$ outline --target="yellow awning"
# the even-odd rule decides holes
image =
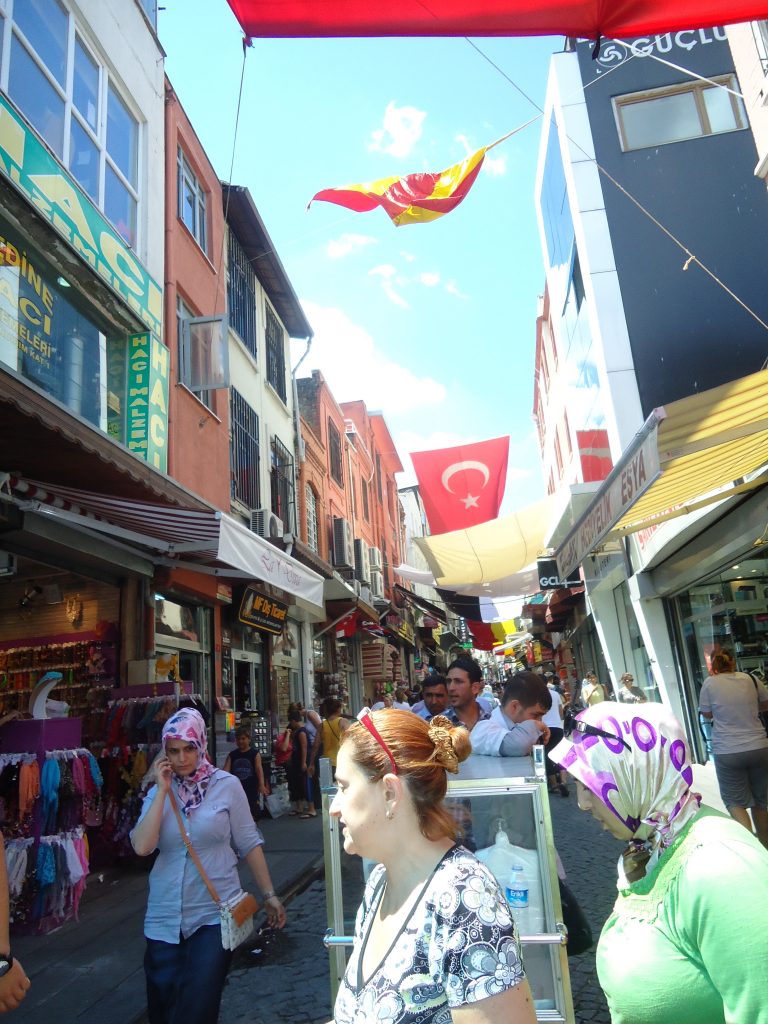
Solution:
[[[437,586],[451,589],[459,586],[489,583],[519,572],[532,564],[545,548],[545,540],[550,531],[551,521],[557,510],[557,500],[552,496],[505,517],[467,529],[431,537],[414,539],[424,554],[434,575]]]
[[[569,573],[608,537],[636,532],[767,482],[763,470],[768,468],[768,370],[763,370],[732,382],[677,401],[654,411],[595,495],[590,504],[556,552],[559,573]]]
[[[719,387],[672,403],[665,407],[666,416],[658,427],[657,443],[661,475],[618,521],[614,532],[635,532],[663,519],[683,513],[690,504],[709,503],[721,500],[723,487],[729,489],[740,479],[752,475],[768,462],[768,369]]]

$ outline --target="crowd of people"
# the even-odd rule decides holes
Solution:
[[[548,790],[568,796],[568,780],[575,782],[578,805],[625,845],[618,862],[617,900],[597,944],[597,969],[614,1024],[664,1024],[692,1019],[707,1024],[768,1024],[764,984],[768,947],[768,735],[761,715],[768,711],[768,690],[761,680],[737,671],[731,654],[716,652],[700,695],[700,713],[711,721],[716,772],[728,816],[701,805],[684,731],[666,706],[648,701],[627,672],[616,698],[590,671],[581,682],[528,671],[515,672],[498,688],[488,685],[477,662],[462,655],[442,675],[428,675],[419,695],[400,691],[352,719],[337,700],[325,700],[320,713],[294,703],[275,747],[287,768],[293,812],[300,817],[316,816],[319,798],[316,771],[320,755],[331,761],[337,789],[328,811],[341,825],[345,851],[373,862],[355,924],[354,943],[334,1009],[334,1024],[386,1020],[394,1024],[529,1024],[537,1019],[513,913],[493,873],[461,842],[456,819],[444,806],[448,777],[469,754],[522,757],[538,742],[546,745]],[[238,933],[253,912],[239,880],[238,861],[245,860],[260,891],[269,925],[283,928],[286,913],[273,887],[256,818],[269,788],[248,728],[237,729],[236,744],[220,770],[208,758],[205,722],[197,710],[183,707],[167,720],[140,817],[130,837],[137,855],[157,855],[149,879],[144,962],[149,1024],[213,1024]],[[0,960],[0,1013],[17,1007],[30,983],[11,954]],[[9,928],[0,903],[0,943]]]

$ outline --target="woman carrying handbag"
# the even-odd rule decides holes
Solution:
[[[143,857],[160,850],[149,879],[149,895],[145,924],[146,949],[145,962],[149,1024],[213,1024],[217,1020],[222,991],[232,954],[223,944],[221,907],[242,892],[237,870],[238,857],[246,860],[262,896],[270,925],[284,926],[286,912],[274,892],[262,847],[264,839],[253,821],[245,794],[237,778],[215,767],[208,761],[205,724],[198,711],[182,708],[167,721],[162,732],[162,751],[153,766],[155,783],[146,796],[139,821],[130,836],[135,852]]]

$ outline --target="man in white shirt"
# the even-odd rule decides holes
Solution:
[[[411,706],[411,711],[428,721],[435,715],[444,713],[448,704],[448,698],[447,681],[443,675],[433,673],[426,677],[422,685],[422,700]]]
[[[500,706],[493,711],[487,720],[479,721],[472,731],[472,753],[501,756],[524,756],[530,753],[533,746],[538,743],[546,744],[550,737],[549,727],[542,720],[553,704],[551,692],[540,675],[527,671],[515,673],[505,685]]]

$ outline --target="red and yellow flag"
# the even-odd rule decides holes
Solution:
[[[485,146],[460,162],[439,173],[419,172],[400,177],[391,177],[371,182],[326,189],[317,193],[310,202],[317,200],[331,202],[356,212],[367,212],[381,206],[396,226],[432,221],[455,209],[467,195],[480,171],[486,151]]]

